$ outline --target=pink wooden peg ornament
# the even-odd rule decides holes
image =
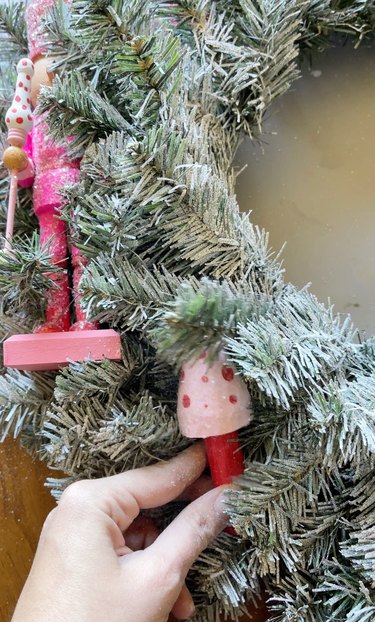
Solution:
[[[26,179],[33,176],[33,163],[22,150],[28,134],[32,127],[32,116],[30,99],[25,88],[30,87],[31,81],[34,74],[34,66],[30,59],[24,58],[19,61],[17,68],[17,76],[15,94],[11,105],[6,114],[5,119],[8,130],[7,141],[11,147],[6,150],[3,155],[3,162],[10,172],[10,187],[6,228],[5,239],[5,250],[10,251],[10,241],[13,234],[18,182],[21,179]]]
[[[17,76],[15,94],[11,105],[6,114],[6,123],[8,130],[8,134],[7,139],[9,144],[22,147],[25,143],[27,136],[31,129],[33,120],[31,108],[30,91],[31,93],[31,81],[34,74],[34,66],[31,60],[27,58],[22,58],[17,65]]]
[[[177,415],[182,434],[190,438],[204,438],[208,460],[213,481],[216,486],[230,482],[244,471],[243,455],[239,444],[237,430],[249,424],[251,417],[250,395],[245,384],[241,378],[235,374],[235,370],[228,362],[225,354],[221,352],[215,362],[211,365],[207,362],[206,353],[202,353],[198,360],[184,364],[180,372],[180,381],[178,395]]]
[[[62,202],[58,189],[79,180],[79,160],[70,160],[65,147],[59,147],[48,136],[48,129],[43,115],[35,115],[31,132],[26,143],[26,124],[20,122],[15,111],[6,116],[11,140],[18,140],[17,146],[25,146],[27,168],[13,180],[12,199],[15,205],[14,192],[15,179],[23,186],[33,185],[33,203],[35,213],[39,221],[41,245],[48,249],[52,266],[63,268],[63,272],[51,273],[57,287],[48,293],[45,321],[32,335],[14,335],[4,342],[4,366],[25,370],[41,370],[56,369],[73,361],[110,359],[121,360],[120,336],[113,330],[97,330],[97,324],[88,320],[82,307],[78,286],[86,261],[78,249],[72,246],[70,250],[72,259],[73,279],[73,298],[75,310],[75,322],[71,324],[69,283],[67,271],[68,246],[66,225],[59,217]],[[43,57],[45,53],[43,35],[40,31],[41,20],[47,10],[56,0],[32,0],[27,9],[26,17],[30,52],[34,64],[35,74],[31,84],[33,62],[28,59],[22,59],[18,66],[25,76],[17,78],[17,88],[22,90],[16,93],[15,98],[22,108],[36,102],[41,84],[49,84],[51,77],[47,71],[50,60]],[[27,120],[32,124],[31,110],[25,109]],[[25,61],[30,71],[24,73]]]

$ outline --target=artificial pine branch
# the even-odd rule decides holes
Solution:
[[[68,402],[62,406],[56,403],[48,410],[44,428],[44,442],[41,451],[44,458],[55,466],[62,469],[69,475],[77,474],[81,477],[102,477],[153,462],[156,458],[163,459],[169,458],[186,447],[187,441],[180,435],[177,422],[167,406],[156,402],[146,390],[141,396],[130,393],[125,394],[118,391],[115,395],[103,397],[92,397],[90,401]],[[159,451],[163,447],[162,455]]]
[[[245,283],[241,284],[221,283],[204,278],[198,284],[184,281],[175,293],[174,300],[170,302],[169,308],[163,313],[151,335],[157,341],[159,354],[179,368],[185,361],[200,355],[203,349],[208,350],[209,360],[214,359],[218,351],[222,349],[225,338],[236,333],[238,323],[245,321],[249,318],[260,318],[270,304],[265,297],[255,296],[248,292]]]
[[[56,378],[55,398],[59,403],[63,403],[69,400],[85,400],[95,396],[115,394],[130,376],[134,369],[137,363],[137,359],[131,359],[130,356],[126,358],[124,356],[121,363],[106,360],[98,362],[90,361],[72,363],[61,371]],[[97,382],[100,377],[100,383]]]
[[[54,374],[48,374],[21,372],[14,370],[9,370],[0,376],[0,428],[2,441],[6,436],[11,435],[15,438],[21,435],[21,441],[29,440],[32,447],[41,444],[41,432],[44,422],[44,418],[53,394],[54,380]]]
[[[10,1],[12,2],[0,4],[0,36],[0,50],[0,54],[3,58],[8,57],[15,53],[21,56],[27,56],[27,52],[28,48],[26,32],[26,26],[24,13],[25,5],[23,1]]]
[[[323,609],[320,595],[315,594],[316,578],[301,570],[298,571],[282,579],[278,585],[272,585],[275,594],[269,599],[269,607],[273,615],[272,622],[327,622],[327,612]]]
[[[41,114],[48,111],[48,123],[51,137],[58,141],[65,140],[67,136],[72,136],[73,130],[73,137],[69,144],[69,152],[72,157],[80,156],[89,145],[96,139],[116,129],[126,129],[129,125],[119,112],[103,97],[96,92],[91,85],[85,83],[79,73],[71,73],[61,79],[57,76],[54,80],[52,87],[43,87],[38,99],[38,112]]]
[[[279,286],[281,273],[279,268],[270,258],[265,234],[251,226],[246,215],[240,217],[235,197],[227,192],[224,178],[215,175],[205,164],[194,164],[188,151],[187,138],[171,130],[168,123],[159,128],[148,131],[141,143],[130,139],[124,145],[124,151],[114,153],[112,158],[111,175],[122,168],[122,175],[118,172],[117,179],[121,193],[126,193],[126,198],[122,203],[117,197],[110,200],[119,203],[119,211],[123,212],[122,220],[124,235],[128,238],[134,234],[132,225],[138,228],[137,238],[142,241],[142,257],[154,263],[161,263],[168,269],[181,273],[194,270],[197,274],[204,272],[218,278],[245,274],[244,265],[252,263],[250,275],[246,270],[247,279],[253,272],[258,286],[271,290]],[[96,186],[104,174],[104,183],[112,184],[107,171],[101,172],[100,152],[93,166],[85,165]],[[100,234],[100,226],[95,223],[95,213],[90,213],[90,205],[83,199],[84,208],[82,225],[86,239],[91,236],[87,234],[88,222],[91,218],[91,225]],[[79,231],[80,221],[81,201],[75,198],[76,211],[75,226]],[[242,231],[236,240],[236,228]],[[175,259],[177,251],[180,259],[177,265]],[[136,220],[137,212],[143,220]],[[183,158],[189,161],[182,166]],[[81,196],[86,186],[82,186]],[[131,218],[127,228],[127,218]]]
[[[373,586],[367,585],[353,571],[352,567],[339,559],[334,559],[327,564],[321,584],[317,590],[319,595],[324,598],[323,602],[325,615],[324,622],[337,622],[338,620],[348,622],[372,622],[375,615],[375,595]]]
[[[192,0],[179,0],[175,2],[154,2],[161,16],[170,22],[170,14],[175,18],[175,28],[190,45],[196,47],[203,63],[207,63],[213,75],[213,86],[215,94],[221,105],[220,117],[224,126],[234,123],[237,129],[243,128],[248,132],[259,131],[264,112],[274,98],[286,91],[292,80],[298,76],[295,60],[298,54],[296,43],[300,21],[300,4],[292,0],[275,2],[271,0],[260,3],[244,0],[240,3],[241,10],[233,14],[233,3],[217,3],[221,10],[216,10],[215,3]]]
[[[375,13],[373,0],[356,0],[349,2],[344,2],[340,0],[328,1],[330,0],[311,0],[304,9],[303,14],[304,21],[302,33],[302,44],[309,48],[315,46],[321,50],[328,45],[333,33],[339,33],[354,38],[356,48],[367,38],[373,34],[375,23]]]
[[[350,382],[332,383],[314,393],[308,407],[310,428],[321,448],[324,455],[327,466],[345,466],[352,463],[360,465],[362,460],[375,453],[375,374],[359,376]]]
[[[156,120],[160,104],[161,88],[169,80],[180,60],[178,41],[169,32],[157,30],[154,36],[149,36],[151,15],[139,10],[140,4],[139,0],[129,2],[74,2],[72,15],[68,14],[63,2],[52,8],[45,22],[46,34],[50,36],[45,44],[51,53],[58,56],[64,49],[64,59],[54,61],[53,69],[58,69],[62,66],[66,68],[71,64],[78,65],[80,74],[86,76],[92,85],[101,93],[101,82],[106,81],[106,96],[111,95],[120,111],[141,126]],[[171,93],[177,84],[171,82]]]
[[[239,112],[244,120],[244,129],[251,133],[252,129],[260,130],[264,113],[274,99],[285,92],[299,75],[296,61],[298,54],[297,42],[299,37],[301,3],[294,0],[266,0],[258,3],[251,0],[240,0],[241,12],[237,14],[236,24],[239,38],[243,46],[250,50],[254,66],[253,72],[254,78],[253,83],[247,89],[245,98]],[[229,84],[232,91],[237,76],[233,76],[233,81]]]
[[[183,438],[179,432],[177,422],[173,413],[164,405],[157,405],[151,395],[147,391],[134,401],[135,405],[127,411],[113,411],[111,419],[104,422],[98,432],[95,439],[95,447],[111,461],[122,465],[123,469],[134,468],[151,463],[158,459],[167,459],[187,446],[188,440]]]
[[[369,583],[374,587],[375,575],[374,565],[375,545],[375,490],[373,476],[373,464],[368,465],[368,471],[361,477],[356,485],[351,491],[350,496],[350,500],[352,520],[351,521],[353,530],[350,535],[350,539],[343,543],[340,548],[341,553],[363,577],[363,581]]]
[[[254,548],[251,561],[257,569],[260,576],[275,575],[279,580],[281,571],[284,567],[290,572],[294,572],[299,564],[301,555],[298,547],[291,536],[298,526],[300,517],[304,515],[308,507],[316,509],[316,500],[324,487],[324,473],[317,462],[317,456],[292,457],[294,452],[290,452],[288,459],[280,460],[275,459],[267,465],[253,463],[241,479],[239,490],[230,491],[228,504],[229,506],[231,523],[239,534],[250,539]],[[291,511],[292,507],[298,508],[298,514]]]
[[[227,338],[227,350],[230,360],[234,361],[247,378],[254,381],[263,392],[286,409],[301,388],[306,388],[308,384],[314,386],[328,373],[335,373],[355,349],[353,342],[353,331],[349,321],[340,326],[339,318],[334,318],[331,311],[323,307],[315,298],[306,291],[299,291],[289,285],[275,304],[270,307],[270,311],[258,320],[249,319],[246,324],[239,324],[237,328],[237,338]]]
[[[259,579],[249,573],[249,554],[248,550],[251,545],[247,540],[243,541],[223,533],[201,554],[194,564],[189,579],[189,584],[194,588],[194,592],[201,592],[197,599],[198,612],[202,615],[207,604],[207,600],[216,601],[224,596],[227,606],[236,608],[244,606],[251,600],[253,595],[259,592]],[[201,612],[198,611],[201,606]]]
[[[39,236],[34,232],[31,238],[13,238],[11,245],[11,252],[0,251],[0,295],[2,299],[2,307],[8,314],[23,312],[36,320],[43,318],[46,305],[46,293],[59,287],[51,276],[51,268],[50,257],[47,250],[41,248]],[[57,265],[53,268],[55,274],[59,274],[63,269]]]
[[[95,318],[101,321],[110,322],[125,330],[137,330],[143,332],[149,327],[154,325],[161,312],[160,305],[161,301],[169,303],[182,279],[164,270],[148,270],[146,265],[138,259],[130,261],[124,257],[111,258],[103,256],[89,264],[81,281],[80,288],[83,298],[82,302],[89,314],[92,314],[92,308],[96,309]]]

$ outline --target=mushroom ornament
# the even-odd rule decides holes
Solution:
[[[247,425],[251,419],[251,410],[250,397],[247,387],[241,378],[235,374],[235,370],[228,362],[226,355],[222,351],[216,360],[210,365],[207,359],[207,353],[203,351],[198,360],[186,363],[180,371],[180,380],[178,396],[177,414],[181,431],[188,438],[204,438],[207,456],[213,482],[215,486],[231,482],[237,476],[241,475],[244,470],[244,461],[238,438],[237,430]]]

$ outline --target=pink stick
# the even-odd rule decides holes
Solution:
[[[17,173],[11,170],[10,187],[10,192],[9,197],[7,218],[6,231],[6,240],[4,246],[5,250],[10,250],[10,241],[13,235],[14,225],[15,212],[17,197],[17,192],[18,184]]]

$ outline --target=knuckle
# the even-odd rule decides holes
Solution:
[[[82,503],[88,500],[91,495],[91,486],[92,482],[89,480],[81,480],[71,484],[66,488],[61,497],[58,508],[73,508],[77,506],[82,506]]]

